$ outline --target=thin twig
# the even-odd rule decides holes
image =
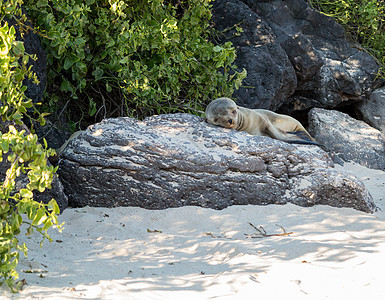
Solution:
[[[266,230],[261,226],[260,225],[258,229],[255,225],[249,222],[247,223],[260,233],[258,234],[250,234],[246,235],[247,237],[254,238],[270,237],[275,236],[287,236],[294,233],[295,232],[286,232],[286,230],[281,226],[277,224],[276,225],[276,226],[280,227],[283,232],[284,233],[278,234],[267,234]]]
[[[222,239],[232,239],[228,237],[227,237],[224,235],[214,235],[213,233],[209,232],[205,232],[204,234],[213,238]]]

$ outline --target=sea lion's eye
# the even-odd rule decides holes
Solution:
[[[236,115],[236,110],[233,110],[232,113],[234,115]]]
[[[214,121],[214,123],[217,123],[218,122],[218,118],[215,118]]]

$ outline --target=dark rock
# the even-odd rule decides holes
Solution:
[[[64,189],[62,184],[59,178],[55,173],[51,184],[51,188],[47,189],[43,192],[36,191],[34,192],[35,200],[39,202],[45,203],[49,203],[52,199],[55,199],[60,209],[61,214],[68,206],[68,199],[64,192]],[[47,164],[50,165],[50,163],[48,160]]]
[[[52,114],[52,118],[51,115],[46,118],[46,126],[40,126],[39,124],[35,124],[36,129],[36,133],[39,137],[39,139],[46,139],[49,148],[55,149],[59,149],[68,139],[72,133],[69,129],[65,129],[66,125],[59,120],[55,118],[55,114]],[[53,122],[50,120],[51,118]]]
[[[214,22],[216,30],[223,31],[230,27],[233,27],[220,36],[220,42],[224,42],[230,39],[237,51],[237,57],[235,62],[240,72],[244,67],[247,71],[247,76],[243,82],[243,86],[232,95],[236,98],[239,105],[251,108],[262,108],[276,110],[282,105],[283,101],[291,95],[295,90],[297,83],[295,72],[286,54],[276,40],[275,35],[259,15],[254,12],[245,4],[237,0],[214,0],[212,9]],[[243,33],[238,33],[234,24],[243,29]]]
[[[382,80],[375,80],[379,67],[371,56],[352,47],[346,39],[343,28],[331,18],[311,8],[304,0],[270,1],[260,1],[244,0],[267,22],[275,34],[280,44],[287,54],[296,71],[298,79],[298,85],[295,92],[284,109],[288,112],[297,109],[305,110],[315,106],[326,108],[336,107],[360,101],[370,95],[373,89],[379,86]]]
[[[8,23],[9,27],[14,26],[16,30],[16,39],[19,41],[23,41],[26,53],[33,55],[36,55],[37,61],[30,59],[27,66],[33,66],[32,70],[36,75],[39,81],[39,84],[36,84],[31,80],[27,78],[24,80],[23,84],[27,86],[27,90],[25,91],[25,95],[29,98],[35,103],[42,102],[44,92],[46,87],[47,81],[47,67],[46,54],[41,44],[39,36],[31,31],[32,30],[23,31],[23,35],[21,35],[19,27],[17,23],[14,19],[5,19]],[[26,25],[31,28],[34,26],[29,22],[27,22]],[[24,15],[25,13],[24,9],[23,11]]]
[[[252,136],[246,133],[222,128],[207,124],[202,118],[187,114],[176,114],[155,116],[141,121],[129,118],[107,119],[90,127],[69,143],[60,158],[58,171],[69,199],[71,206],[101,206],[105,207],[126,206],[137,206],[149,209],[159,209],[192,205],[218,209],[222,209],[231,205],[252,204],[257,205],[294,203],[303,206],[323,204],[339,207],[351,207],[367,212],[373,211],[375,207],[364,185],[353,175],[335,170],[329,156],[317,146],[303,145],[297,146],[266,137]]]
[[[369,168],[385,170],[385,135],[381,132],[362,121],[357,120],[344,113],[337,111],[332,111],[318,108],[314,108],[309,113],[309,131],[318,142],[323,145],[335,162],[340,163],[352,161],[360,164]]]
[[[371,95],[370,98],[363,101],[357,104],[356,108],[359,112],[359,114],[365,122],[379,130],[385,133],[385,87],[383,87],[374,91]]]
[[[59,206],[61,212],[68,207],[68,199],[63,190],[63,187],[57,175],[55,173],[51,185],[51,189],[46,189],[44,192],[34,191],[34,200],[39,202],[48,203],[53,197]],[[7,133],[9,125],[13,125],[18,131],[25,130],[26,134],[30,134],[28,127],[23,124],[21,125],[17,125],[11,122],[4,123],[0,121],[0,127],[2,133]],[[3,182],[6,177],[6,172],[10,165],[3,153],[3,160],[0,164],[0,174],[1,182]],[[18,190],[26,186],[29,182],[27,174],[21,173],[19,177],[17,177],[16,182],[16,186]],[[49,161],[47,161],[47,165],[51,165]]]
[[[27,88],[25,94],[28,98],[32,99],[34,103],[43,102],[43,96],[47,83],[47,59],[46,54],[41,44],[39,35],[32,32],[32,30],[23,28],[23,34],[22,36],[18,25],[15,19],[6,19],[9,26],[14,26],[16,30],[16,39],[23,42],[27,54],[36,55],[37,59],[36,61],[29,59],[28,66],[33,66],[32,70],[36,75],[40,83],[36,85],[33,81],[26,78],[23,83]],[[68,129],[68,119],[65,110],[67,106],[67,99],[60,99],[57,105],[61,110],[52,113],[46,117],[47,123],[45,126],[40,126],[40,123],[34,122],[33,126],[41,142],[43,138],[45,138],[50,148],[57,149],[67,140],[71,133]],[[30,120],[26,118],[23,120],[30,128],[32,124],[29,124]],[[26,25],[30,28],[34,28],[33,24],[27,21]],[[22,13],[26,14],[24,8]]]
[[[333,108],[346,105],[366,99],[384,80],[376,79],[379,67],[371,56],[352,47],[346,39],[343,28],[335,22],[333,18],[324,15],[313,9],[303,0],[275,0],[269,1],[241,0],[216,0],[213,4],[213,18],[216,29],[233,28],[225,32],[225,38],[219,41],[231,40],[236,48],[238,55],[236,63],[240,69],[245,68],[249,74],[244,83],[245,87],[235,92],[233,96],[239,98],[238,103],[249,108],[267,108],[291,115],[296,111],[307,111],[313,107]],[[240,36],[236,36],[237,31],[234,26],[242,27],[244,31]]]

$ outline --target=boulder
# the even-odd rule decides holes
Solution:
[[[214,126],[206,123],[202,118],[187,114],[170,114],[151,117],[141,121],[130,118],[106,119],[90,127],[70,142],[59,159],[59,174],[71,206],[78,207],[89,205],[106,207],[127,206],[136,206],[149,209],[160,209],[192,205],[216,209],[222,209],[228,206],[249,204],[258,205],[294,203],[303,206],[322,204],[338,207],[350,207],[367,212],[372,212],[375,208],[371,197],[363,184],[353,175],[335,170],[329,156],[319,147],[311,145],[293,145],[267,137],[251,136],[246,133]]]
[[[244,83],[244,87],[235,92],[233,96],[239,99],[238,104],[251,108],[266,108],[288,114],[292,114],[299,111],[307,111],[313,107],[332,108],[346,105],[366,99],[384,80],[376,78],[379,67],[373,58],[366,53],[351,47],[345,36],[344,29],[331,18],[311,8],[305,0],[277,0],[267,1],[241,0],[216,0],[213,4],[213,18],[216,29],[221,30],[228,28],[220,42],[230,40],[237,49],[236,63],[240,69],[245,68],[249,74]],[[239,27],[243,28],[243,33],[237,36]]]
[[[309,112],[309,131],[318,142],[323,145],[335,162],[340,163],[352,161],[369,168],[385,170],[385,134],[361,121],[357,120],[344,113],[338,111],[315,108]]]
[[[358,103],[355,108],[359,111],[359,115],[365,122],[379,130],[385,133],[385,86],[376,90],[371,94],[370,98]]]
[[[306,110],[312,107],[332,108],[349,104],[355,102],[361,101],[370,95],[373,90],[381,84],[382,80],[375,80],[378,73],[379,67],[375,60],[368,54],[352,47],[346,38],[343,28],[333,19],[311,8],[305,0],[291,0],[259,1],[245,0],[244,2],[251,3],[252,9],[262,16],[272,29],[280,44],[287,54],[296,71],[298,79],[298,85],[295,92],[283,109],[287,112],[295,110]]]
[[[262,18],[245,4],[238,0],[215,0],[212,9],[214,28],[224,33],[218,36],[219,42],[223,43],[227,41],[231,41],[236,49],[237,55],[235,63],[240,71],[246,68],[247,72],[247,76],[243,81],[242,87],[234,92],[233,97],[236,98],[239,105],[251,108],[261,108],[273,110],[277,110],[290,95],[294,93],[297,83],[295,71],[289,60],[287,55],[280,45],[271,29]],[[242,28],[242,32],[237,31],[237,28]]]

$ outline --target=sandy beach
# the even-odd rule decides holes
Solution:
[[[154,211],[131,207],[122,207],[109,209],[88,207],[66,209],[59,219],[66,224],[63,232],[50,231],[53,242],[45,241],[41,249],[39,234],[28,237],[20,234],[20,240],[27,242],[28,258],[21,258],[18,268],[20,279],[25,279],[27,283],[20,293],[13,295],[3,288],[0,299],[257,299],[355,299],[385,299],[385,172],[370,169],[350,163],[336,168],[351,172],[363,181],[369,190],[379,210],[373,214],[367,214],[353,209],[318,206],[305,208],[290,204],[261,206],[235,206],[219,211],[197,207],[186,207]]]

